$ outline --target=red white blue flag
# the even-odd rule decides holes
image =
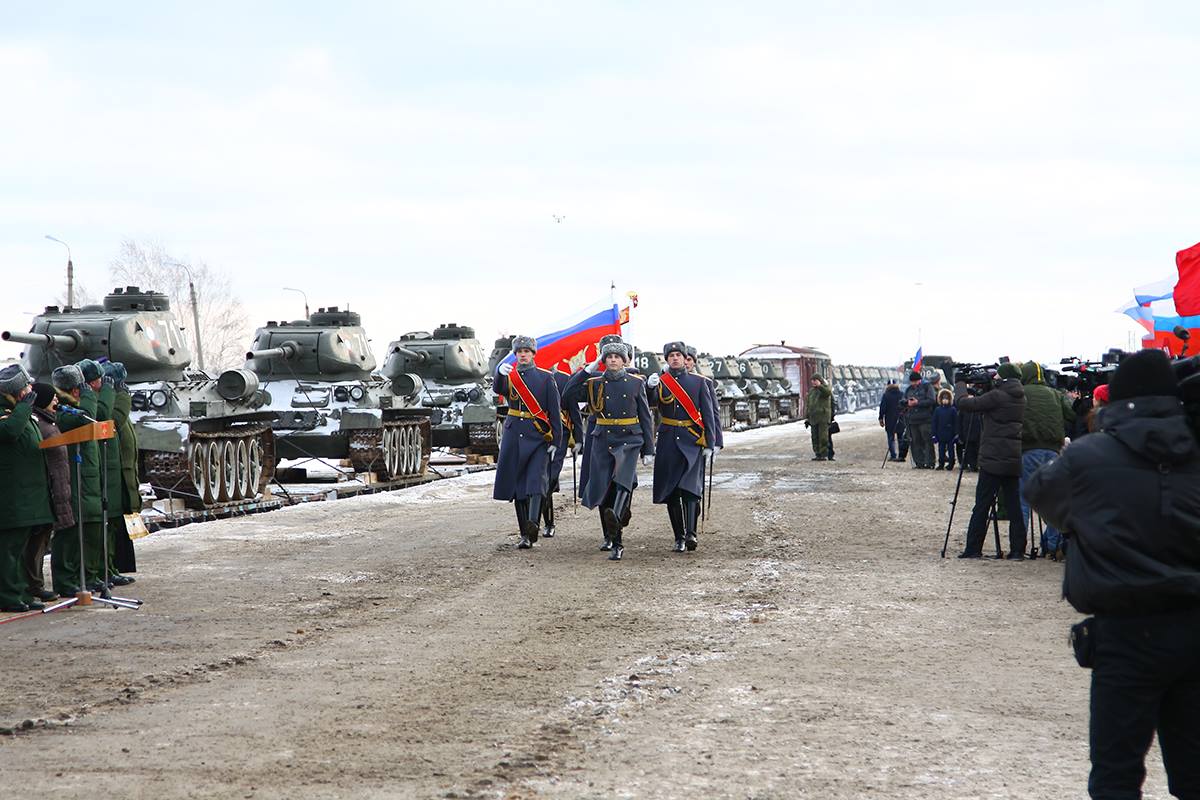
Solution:
[[[578,364],[580,356],[594,361],[597,343],[603,335],[621,332],[621,316],[616,304],[595,304],[575,314],[565,323],[558,326],[553,331],[536,337],[538,348],[534,362],[541,367],[553,371],[557,369],[568,372],[572,371],[574,359]],[[510,362],[515,359],[510,353],[504,360]]]
[[[923,361],[923,347],[919,346],[913,358],[912,370],[917,371],[921,369]]]

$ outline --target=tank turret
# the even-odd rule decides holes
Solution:
[[[452,322],[437,326],[432,332],[420,331],[406,333],[388,345],[388,354],[380,374],[394,383],[403,375],[417,375],[425,387],[420,400],[425,407],[438,410],[439,419],[432,432],[434,445],[472,449],[481,453],[497,453],[497,408],[491,390],[491,369],[473,328]],[[497,342],[493,352],[497,364],[508,353],[511,337]]]
[[[127,368],[132,420],[138,438],[140,479],[149,482],[159,496],[183,497],[192,506],[210,506],[251,499],[263,491],[273,474],[273,436],[256,376],[235,369],[220,374],[215,380],[203,371],[191,369],[192,356],[166,294],[129,286],[115,288],[101,303],[77,309],[49,306],[34,319],[29,333],[2,332],[0,339],[25,346],[21,362],[36,380],[47,381],[55,368],[85,359],[118,361]]]
[[[246,373],[257,378],[270,399],[278,456],[282,459],[321,458],[349,462],[356,472],[371,472],[386,480],[420,477],[426,470],[431,448],[431,412],[422,408],[419,396],[424,386],[420,377],[404,371],[384,377],[374,373],[377,364],[359,314],[333,306],[321,308],[302,321],[271,321],[256,331],[251,349],[246,352]]]

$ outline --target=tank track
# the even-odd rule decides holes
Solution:
[[[355,472],[372,472],[384,480],[422,476],[426,473],[430,459],[432,435],[430,419],[426,417],[384,420],[382,428],[361,429],[352,431],[349,438],[349,457]]]
[[[255,424],[239,426],[212,432],[190,431],[186,453],[144,451],[142,461],[143,479],[149,481],[159,498],[182,498],[189,508],[209,508],[250,499],[263,492],[274,475],[275,461],[275,439],[271,426]]]

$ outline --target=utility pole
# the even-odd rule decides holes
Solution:
[[[65,242],[50,235],[45,235],[45,238],[63,245],[67,250],[68,254],[67,271],[67,300],[66,302],[68,307],[74,307],[73,274],[73,264],[69,245]]]
[[[175,264],[183,269],[188,274],[189,289],[194,328],[194,334],[196,349],[196,353],[199,369],[205,372],[205,365],[201,339],[200,320],[199,320],[197,296],[191,271],[187,265],[181,262],[175,262]]]

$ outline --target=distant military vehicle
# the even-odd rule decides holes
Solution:
[[[27,345],[21,361],[35,380],[48,381],[54,368],[86,358],[119,361],[127,367],[132,409],[131,416],[138,438],[141,479],[149,482],[158,496],[184,499],[190,506],[209,506],[249,499],[262,492],[274,473],[275,453],[270,413],[256,376],[245,370],[227,370],[214,379],[202,371],[190,369],[192,356],[166,295],[132,286],[114,289],[101,304],[69,309],[51,306],[34,318],[30,333],[2,332],[3,340]]]
[[[469,448],[476,452],[495,454],[498,449],[496,418],[497,407],[491,387],[492,380],[483,349],[472,328],[450,323],[438,326],[431,332],[408,332],[388,345],[388,355],[380,374],[386,379],[415,373],[423,380],[424,388],[420,396],[423,407],[432,409],[432,426],[433,446]]]
[[[760,363],[767,389],[771,392],[774,398],[779,418],[793,419],[797,417],[800,406],[798,392],[783,375],[781,370],[771,358],[760,359]]]
[[[269,409],[275,412],[274,426],[279,457],[290,459],[314,458],[348,460],[355,472],[371,472],[386,480],[424,475],[431,451],[431,410],[421,406],[422,379],[416,375],[395,371],[386,379],[373,373],[377,365],[359,314],[334,307],[320,309],[302,321],[270,322],[255,332],[253,348],[246,355],[248,368],[260,381],[269,398]]]

